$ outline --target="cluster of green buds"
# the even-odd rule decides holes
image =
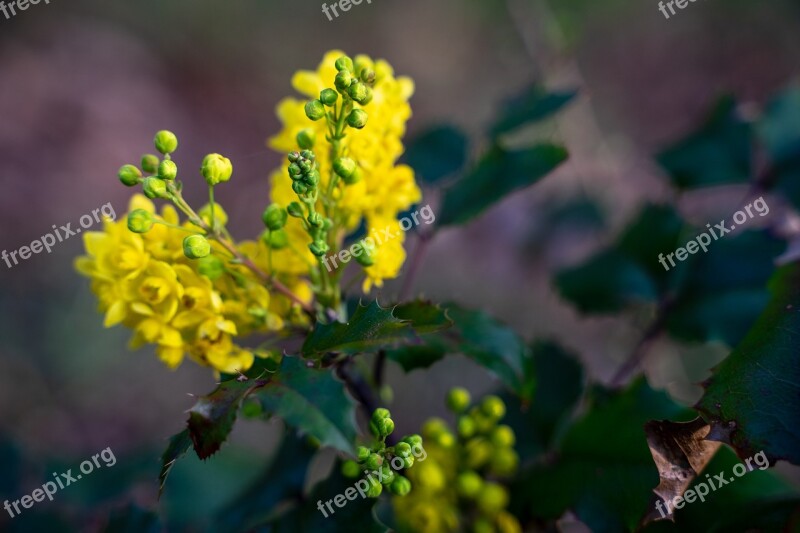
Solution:
[[[333,221],[325,217],[316,210],[316,203],[319,197],[320,174],[317,168],[313,151],[307,149],[300,152],[292,152],[288,155],[289,163],[288,172],[291,179],[293,191],[298,195],[299,202],[291,202],[287,208],[287,214],[302,220],[305,229],[311,237],[310,250],[314,255],[321,258],[329,251],[329,245],[327,241],[328,232],[333,226]]]
[[[410,435],[406,436],[393,446],[386,446],[386,438],[394,432],[394,423],[388,410],[384,408],[377,408],[369,421],[369,430],[376,439],[372,447],[362,446],[357,447],[357,461],[348,460],[342,465],[343,474],[348,477],[354,478],[359,476],[363,467],[365,474],[379,472],[379,483],[371,483],[367,495],[376,499],[382,493],[384,485],[393,494],[399,496],[406,496],[412,489],[410,480],[399,472],[414,465],[415,459],[415,449],[422,450],[423,442],[422,437],[418,435]]]
[[[233,170],[230,160],[219,154],[209,154],[204,158],[200,171],[209,188],[210,203],[196,214],[181,196],[182,184],[177,180],[178,166],[172,159],[172,154],[177,150],[178,140],[175,134],[165,129],[156,133],[154,140],[154,146],[161,155],[145,154],[140,161],[141,169],[133,164],[122,165],[118,173],[118,179],[130,188],[141,184],[144,195],[151,199],[164,199],[172,201],[178,209],[184,212],[199,230],[183,240],[184,255],[190,259],[202,259],[210,257],[211,246],[206,237],[209,233],[213,233],[225,224],[227,218],[221,208],[215,206],[213,196],[213,187],[230,180]],[[129,213],[127,220],[128,230],[141,234],[149,232],[155,224],[171,225],[159,219],[151,212],[141,209],[137,209]],[[203,269],[217,276],[221,273],[221,261],[211,259],[204,262]]]

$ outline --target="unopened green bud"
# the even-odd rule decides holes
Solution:
[[[338,71],[347,70],[352,71],[354,66],[351,58],[347,56],[340,56],[335,62],[335,66]]]
[[[309,249],[313,255],[317,257],[321,257],[325,255],[329,249],[329,248],[326,242],[320,239],[319,239],[309,244]]]
[[[303,149],[300,153],[302,159],[306,159],[312,161],[316,159],[314,152],[308,149]]]
[[[360,167],[356,167],[355,171],[348,177],[343,177],[342,179],[346,185],[352,185],[361,181],[363,175],[362,171]]]
[[[359,242],[361,249],[361,253],[355,256],[356,260],[361,266],[365,267],[369,267],[374,265],[375,261],[374,250],[374,246],[369,245],[363,240]]]
[[[174,133],[167,130],[161,130],[154,136],[154,144],[156,149],[163,154],[169,154],[175,151],[178,145],[178,140]]]
[[[168,199],[169,195],[166,183],[161,179],[154,177],[149,177],[144,179],[143,184],[143,191],[146,196],[151,199],[160,198]]]
[[[137,185],[142,175],[141,171],[134,165],[126,164],[121,167],[118,172],[118,177],[121,182],[125,185],[129,187]]]
[[[284,227],[288,218],[288,213],[282,206],[276,203],[274,203],[266,208],[262,216],[262,220],[266,227],[271,230],[278,230]]]
[[[512,428],[506,425],[500,425],[492,430],[490,437],[491,442],[498,447],[513,447],[515,443],[515,434]]]
[[[415,434],[404,437],[402,440],[403,442],[407,443],[411,446],[422,446],[423,441],[422,436]]]
[[[310,100],[305,106],[305,114],[310,120],[315,121],[322,119],[326,114],[323,103],[319,100]]]
[[[516,472],[519,462],[519,457],[513,449],[509,448],[501,448],[495,450],[490,462],[490,467],[493,473],[499,476],[510,476]]]
[[[411,454],[412,450],[410,444],[406,442],[399,442],[395,447],[395,454],[401,457],[405,457]]]
[[[361,81],[351,84],[347,91],[349,96],[356,102],[361,103],[363,99],[365,99],[367,95],[367,86]]]
[[[410,492],[412,487],[411,483],[409,479],[400,475],[396,475],[389,488],[392,493],[398,496],[406,496]]]
[[[197,265],[199,273],[213,281],[219,279],[225,272],[225,266],[223,260],[212,254],[211,254],[198,260]]]
[[[232,175],[233,169],[231,161],[228,158],[216,153],[206,155],[203,161],[201,169],[201,173],[208,184],[212,186],[229,181]]]
[[[487,463],[491,457],[493,450],[492,446],[486,441],[484,439],[476,438],[477,439],[470,440],[465,447],[466,457],[466,463],[469,468],[476,469],[480,468]]]
[[[357,164],[353,159],[346,157],[342,157],[336,159],[333,164],[333,168],[337,175],[344,179],[350,178],[355,172],[357,168]]]
[[[414,465],[415,460],[414,456],[406,456],[408,457],[403,457],[404,468],[410,468]]]
[[[389,410],[385,408],[376,408],[371,417],[372,420],[377,421],[387,418],[391,418],[391,414]]]
[[[460,413],[467,409],[470,403],[471,399],[469,392],[465,389],[457,386],[449,391],[446,400],[447,407],[454,413]]]
[[[395,425],[391,418],[386,418],[377,423],[377,425],[381,436],[388,436],[394,431]]]
[[[435,440],[438,445],[443,448],[450,448],[455,444],[456,440],[453,434],[449,432],[443,432],[439,434],[435,437]]]
[[[347,120],[348,125],[356,129],[361,129],[365,127],[368,120],[368,116],[366,112],[361,109],[353,109],[347,117],[346,122]]]
[[[303,181],[306,185],[312,188],[317,186],[320,180],[320,175],[318,169],[313,169],[304,177]]]
[[[370,487],[366,493],[368,497],[373,498],[377,498],[381,495],[382,491],[383,485],[376,481],[377,482],[371,483]]]
[[[356,451],[356,455],[358,462],[362,462],[366,461],[369,456],[370,456],[372,452],[369,448],[363,446],[359,446]]]
[[[289,161],[293,163],[298,161],[300,158],[300,153],[296,151],[292,151],[287,156]]]
[[[165,180],[174,180],[177,176],[177,166],[174,161],[165,159],[159,164],[158,169],[158,178]]]
[[[334,106],[337,100],[339,95],[335,90],[328,88],[321,90],[320,97],[320,101],[325,105],[329,107]]]
[[[302,177],[302,171],[300,167],[297,163],[293,163],[289,165],[288,170],[289,176],[293,179],[297,179],[301,177]]]
[[[153,227],[154,223],[153,214],[143,209],[137,209],[129,212],[127,219],[127,226],[130,231],[134,233],[140,233],[138,234],[147,233]]]
[[[292,184],[292,190],[298,195],[303,195],[307,193],[308,191],[308,186],[303,183],[304,182],[298,181],[294,181]]]
[[[465,498],[472,499],[478,495],[483,485],[483,481],[479,474],[473,471],[467,471],[460,474],[456,480],[456,488],[459,495]]]
[[[481,403],[481,411],[488,417],[494,420],[499,420],[505,415],[506,407],[503,401],[499,397],[492,395],[485,397]]]
[[[361,80],[365,83],[374,83],[376,78],[376,74],[374,70],[367,68],[361,71],[360,76]]]
[[[374,64],[370,57],[364,54],[360,54],[355,57],[354,64],[354,73],[359,77],[364,70],[374,70]]]
[[[342,70],[337,73],[334,82],[334,84],[337,90],[341,93],[343,93],[350,87],[354,80],[353,76],[350,70]]]
[[[372,88],[368,86],[366,86],[366,93],[365,95],[358,103],[364,106],[368,105],[373,99],[374,96]]]
[[[458,418],[457,423],[457,430],[459,435],[465,438],[469,438],[475,434],[476,428],[474,420],[468,415],[463,415]]]
[[[371,453],[365,461],[365,465],[368,469],[375,470],[379,469],[383,465],[384,461],[383,456],[379,454],[375,453]]]
[[[302,173],[307,173],[311,171],[313,167],[313,166],[312,162],[306,159],[304,159],[299,162],[299,166],[301,169]]]
[[[288,234],[285,230],[281,229],[272,231],[268,230],[262,234],[262,239],[266,245],[275,250],[279,250],[285,248],[289,243],[289,238]]]
[[[299,202],[291,202],[287,207],[287,212],[290,216],[298,218],[303,218],[304,216],[303,208]]]
[[[395,478],[394,470],[393,472],[392,468],[388,464],[384,464],[381,468],[381,472],[382,478],[381,476],[380,482],[384,485],[390,485]],[[388,463],[388,461],[385,462]]]
[[[307,128],[302,130],[298,133],[296,138],[298,145],[302,148],[313,148],[316,138],[316,133],[311,128]]]
[[[156,155],[150,154],[144,154],[141,160],[141,166],[144,171],[150,173],[155,173],[158,168],[160,160]]]
[[[348,460],[343,462],[341,469],[342,473],[345,477],[352,478],[360,477],[361,469],[357,462],[350,460]]]
[[[190,235],[185,238],[183,242],[183,250],[186,257],[190,259],[199,259],[208,256],[211,250],[211,246],[207,239],[201,235]]]
[[[477,500],[478,508],[487,515],[493,516],[505,508],[508,503],[508,493],[501,485],[494,483],[485,483],[478,495]]]
[[[323,219],[320,213],[314,212],[309,215],[307,220],[310,225],[314,227],[320,227],[323,223]]]

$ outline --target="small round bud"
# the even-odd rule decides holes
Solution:
[[[405,457],[411,454],[412,450],[410,444],[406,442],[399,442],[395,447],[395,454],[401,457]]]
[[[378,421],[386,418],[390,418],[391,414],[389,410],[385,408],[376,408],[372,415],[371,420]]]
[[[367,113],[361,109],[354,109],[349,114],[346,119],[348,125],[356,129],[361,129],[365,127],[367,123],[368,117]]]
[[[489,516],[493,516],[505,508],[508,503],[508,493],[501,485],[494,483],[485,483],[478,495],[477,500],[477,504],[479,509]]]
[[[363,99],[365,99],[367,95],[367,86],[362,82],[358,82],[351,84],[347,91],[348,95],[356,102],[361,103]]]
[[[169,195],[166,183],[161,179],[154,177],[149,177],[144,179],[143,184],[143,191],[146,196],[151,199],[160,198],[168,199]]]
[[[289,237],[286,231],[282,229],[273,231],[267,230],[262,235],[262,241],[269,247],[275,250],[279,250],[287,247],[289,243]]]
[[[300,153],[296,151],[292,151],[287,156],[289,161],[293,163],[298,161],[300,158]]]
[[[174,133],[167,130],[161,130],[154,136],[154,144],[156,149],[163,154],[169,154],[175,151],[178,146],[178,140]]]
[[[360,466],[356,462],[351,460],[348,460],[343,462],[341,469],[343,475],[348,478],[355,478],[360,476],[361,470]]]
[[[215,203],[214,208],[214,212],[215,226],[218,227],[225,226],[228,221],[228,215],[220,205]],[[210,202],[199,209],[198,214],[203,221],[209,226],[212,226],[211,207]]]
[[[165,180],[174,180],[177,176],[177,166],[173,160],[166,160],[161,161],[158,167],[158,178]]]
[[[127,219],[127,227],[131,232],[140,234],[147,233],[154,226],[154,219],[152,213],[149,212],[143,209],[137,209],[129,212]]]
[[[466,457],[466,463],[469,468],[476,469],[480,468],[488,462],[492,455],[493,449],[491,445],[485,440],[480,438],[469,440],[465,447]]]
[[[350,70],[342,70],[337,73],[334,82],[334,84],[337,90],[341,93],[343,93],[350,87],[354,80],[353,76]]]
[[[229,181],[232,175],[233,169],[231,161],[228,158],[216,153],[206,155],[203,161],[201,169],[201,173],[208,184],[212,186]]]
[[[325,105],[329,107],[334,106],[337,100],[339,95],[335,90],[328,88],[321,90],[320,97],[320,101]]]
[[[370,245],[363,240],[359,242],[361,249],[361,253],[356,256],[356,260],[360,265],[364,267],[368,267],[373,266],[375,262],[374,245]]]
[[[308,216],[307,220],[310,225],[314,227],[320,227],[323,223],[323,219],[320,213],[314,212]]]
[[[299,202],[291,202],[287,208],[287,213],[291,216],[297,218],[304,218],[303,208]]]
[[[298,164],[297,163],[293,163],[289,165],[288,170],[289,176],[293,179],[297,179],[302,176],[302,170]]]
[[[301,159],[306,159],[312,161],[316,159],[314,152],[308,149],[304,149],[304,150],[300,152]]]
[[[307,193],[308,191],[308,186],[303,183],[304,182],[298,181],[294,181],[292,184],[292,190],[298,195],[303,195]]]
[[[374,96],[372,88],[368,86],[366,86],[366,93],[365,95],[358,103],[364,106],[368,105],[373,99]]]
[[[325,241],[318,239],[310,244],[309,248],[313,255],[317,257],[321,257],[325,255],[328,251],[329,247]]]
[[[452,433],[448,432],[443,432],[436,436],[435,441],[440,447],[445,448],[450,448],[455,444],[456,440]]]
[[[406,456],[408,457],[403,457],[404,468],[411,468],[413,465],[415,461],[415,457],[413,456]]]
[[[499,476],[509,476],[515,473],[519,464],[519,456],[512,448],[501,448],[496,450],[490,461],[490,468],[493,473]]]
[[[376,481],[377,482],[371,483],[370,487],[367,492],[367,496],[371,498],[377,498],[382,494],[383,485]]]
[[[465,498],[472,499],[478,495],[483,485],[483,480],[480,475],[473,471],[467,471],[460,474],[456,480],[456,488],[459,495]]]
[[[326,114],[323,103],[318,100],[310,100],[305,106],[305,114],[310,120],[315,121],[322,119]]]
[[[407,443],[411,446],[422,446],[423,441],[421,436],[416,434],[415,434],[404,437],[402,440],[403,442]]]
[[[297,135],[296,139],[299,147],[306,149],[313,148],[316,138],[316,133],[311,128],[307,128],[300,131]]]
[[[340,157],[335,160],[333,164],[333,168],[337,175],[346,180],[347,179],[351,178],[358,168],[356,163],[353,159],[346,157]]]
[[[506,425],[500,425],[492,430],[490,437],[491,442],[498,447],[513,447],[515,443],[515,434],[512,428]]]
[[[475,421],[468,415],[463,415],[458,418],[457,425],[457,431],[459,435],[465,438],[468,438],[474,435],[476,431]]]
[[[352,185],[362,180],[363,174],[360,167],[356,167],[355,171],[348,177],[343,177],[342,179],[346,185]]]
[[[266,208],[262,216],[262,221],[268,229],[275,231],[283,228],[287,222],[288,214],[286,210],[280,205],[275,202]]]
[[[446,400],[447,407],[454,413],[460,413],[466,410],[470,403],[471,399],[469,392],[465,389],[457,386],[449,391]]]
[[[310,188],[316,187],[319,183],[320,179],[320,175],[318,169],[313,169],[303,178],[303,182]]]
[[[160,160],[156,155],[150,154],[144,154],[141,160],[141,166],[144,171],[150,173],[154,173],[157,171]]]
[[[198,260],[197,265],[199,273],[213,281],[219,279],[225,272],[225,266],[223,260],[212,254],[211,254]]]
[[[183,250],[186,257],[190,259],[199,259],[208,256],[211,251],[211,246],[207,239],[201,235],[190,235],[185,238],[183,242]]]
[[[412,487],[411,483],[409,479],[400,475],[396,475],[389,488],[392,493],[398,496],[406,496],[410,492]]]
[[[376,74],[374,70],[367,68],[361,71],[360,76],[361,80],[365,83],[370,83],[368,84],[374,83],[376,78]]]
[[[422,431],[426,439],[432,439],[441,433],[450,431],[443,419],[437,418],[432,418],[423,423]]]
[[[499,420],[505,415],[506,407],[503,401],[499,397],[492,395],[485,397],[481,403],[481,411],[488,417],[494,420]]]
[[[369,456],[370,456],[372,452],[369,448],[363,446],[359,446],[356,451],[357,453],[356,454],[358,462],[362,462],[366,461]]]
[[[382,466],[384,461],[383,457],[379,454],[375,453],[371,453],[367,458],[364,463],[367,468],[372,470],[376,470]]]
[[[355,57],[354,64],[354,71],[358,77],[365,70],[374,70],[374,64],[370,57],[364,54],[360,54]]]
[[[137,185],[142,175],[141,171],[134,165],[126,164],[119,169],[118,173],[118,177],[121,182],[125,185],[129,187]]]
[[[380,481],[383,485],[387,485],[391,484],[395,477],[394,471],[392,470],[387,460],[381,468],[382,479]]]
[[[353,62],[351,58],[347,56],[340,56],[335,62],[335,66],[338,71],[346,70],[351,71],[353,70]]]

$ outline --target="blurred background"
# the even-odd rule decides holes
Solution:
[[[268,175],[283,156],[266,149],[265,140],[280,129],[274,110],[280,98],[293,94],[289,79],[297,69],[315,69],[326,50],[336,49],[388,59],[398,74],[411,76],[417,84],[408,136],[448,122],[470,133],[477,154],[488,122],[504,100],[536,81],[551,89],[579,89],[579,98],[535,133],[568,146],[570,161],[536,187],[516,194],[465,228],[439,234],[420,268],[413,292],[441,301],[455,301],[497,315],[529,339],[559,337],[580,356],[594,380],[607,381],[628,354],[640,331],[626,319],[583,319],[552,290],[552,274],[606,243],[643,202],[672,195],[652,155],[697,126],[717,96],[730,92],[754,107],[794,80],[800,60],[800,4],[790,1],[703,0],[665,19],[654,0],[447,0],[362,3],[331,21],[321,12],[321,0],[223,2],[204,0],[116,2],[50,0],[0,22],[0,250],[14,250],[110,201],[118,215],[125,212],[130,193],[116,179],[117,168],[150,150],[155,130],[175,130],[182,144],[177,159],[191,165],[208,152],[224,153],[236,164],[234,180],[216,195],[231,217],[233,234],[241,239],[256,236],[269,190]],[[118,464],[99,470],[55,498],[90,530],[101,525],[109,510],[131,501],[148,508],[156,505],[158,460],[168,437],[183,428],[192,397],[214,388],[212,373],[188,362],[172,373],[148,350],[132,353],[125,348],[129,333],[121,328],[104,329],[87,282],[74,271],[73,259],[83,251],[79,237],[72,237],[48,254],[38,254],[10,269],[0,265],[0,496],[17,499],[10,486],[37,487],[59,472],[110,446]],[[239,424],[224,452],[203,464],[191,457],[178,465],[160,505],[176,528],[214,512],[255,469],[249,456],[268,457],[281,427],[247,422]],[[467,359],[450,358],[423,372],[404,374],[390,365],[388,381],[394,391],[393,412],[402,432],[413,432],[429,415],[444,414],[443,391],[458,383],[480,393],[497,385]],[[644,364],[651,383],[688,405],[699,397],[697,384],[728,350],[664,343],[658,343]],[[43,503],[12,521],[0,512],[0,529],[34,530],[55,504]],[[732,213],[740,193],[714,199],[721,213]],[[398,294],[399,282],[389,283],[378,297],[388,302]],[[188,188],[188,198],[197,205],[202,188]]]

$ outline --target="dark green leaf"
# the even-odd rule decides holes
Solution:
[[[162,456],[161,461],[161,470],[159,476],[159,490],[158,494],[160,499],[163,492],[166,479],[175,464],[192,446],[192,442],[188,428],[170,438],[169,444]]]
[[[540,145],[532,148],[516,150],[507,150],[499,146],[494,146],[465,177],[444,191],[444,198],[438,217],[439,225],[443,227],[449,225],[462,224],[476,217],[491,206],[513,192],[531,185],[549,173],[567,159],[568,153],[563,147],[552,145]]]
[[[233,379],[221,383],[210,395],[201,397],[191,409],[187,427],[199,459],[205,459],[216,453],[227,438],[233,427],[241,403],[246,396],[263,383],[250,379]]]
[[[751,136],[750,125],[738,115],[736,100],[727,96],[719,101],[704,125],[696,132],[668,149],[658,156],[658,161],[669,174],[672,182],[678,188],[685,189],[749,181],[751,176]]]
[[[155,512],[147,511],[134,505],[130,505],[123,509],[113,511],[109,518],[109,522],[104,531],[106,533],[159,533],[162,529],[158,516]]]
[[[253,393],[253,397],[258,399],[266,413],[279,416],[290,426],[319,440],[322,445],[326,445],[352,455],[354,451],[353,446],[356,437],[355,410],[355,402],[346,392],[344,384],[335,378],[330,370],[311,368],[307,362],[295,357],[284,356],[277,379],[273,379]]]
[[[775,97],[766,107],[763,114],[756,127],[757,132],[772,160],[773,164],[781,165],[794,160],[800,156],[800,86],[793,85]]]
[[[526,89],[523,93],[507,102],[502,111],[499,118],[491,129],[491,136],[496,137],[526,124],[536,122],[548,117],[555,113],[575,97],[577,91],[557,92],[551,93],[538,86],[534,86]]]
[[[383,309],[374,300],[367,306],[360,305],[347,323],[318,324],[306,340],[302,350],[305,355],[319,357],[329,352],[356,353],[418,339],[417,332],[428,332],[449,326],[449,322],[440,309],[430,303],[416,302],[405,304],[394,309]]]
[[[466,162],[468,153],[468,140],[462,132],[453,126],[444,125],[430,130],[412,139],[406,148],[405,160],[423,180],[429,183],[435,183],[463,168]]]
[[[227,506],[218,513],[216,531],[228,531],[235,532],[249,530],[258,524],[268,521],[276,511],[276,506],[283,501],[302,497],[307,468],[316,451],[315,447],[311,446],[306,438],[298,438],[294,432],[287,432],[280,446],[272,460],[261,476]]]
[[[800,464],[800,404],[797,400],[800,387],[800,319],[800,268],[795,264],[781,269],[771,283],[772,301],[745,338],[726,360],[722,362],[705,385],[705,393],[696,407],[711,425],[714,438],[731,444],[741,457],[747,457],[763,450],[771,460],[784,459],[794,464]]]

